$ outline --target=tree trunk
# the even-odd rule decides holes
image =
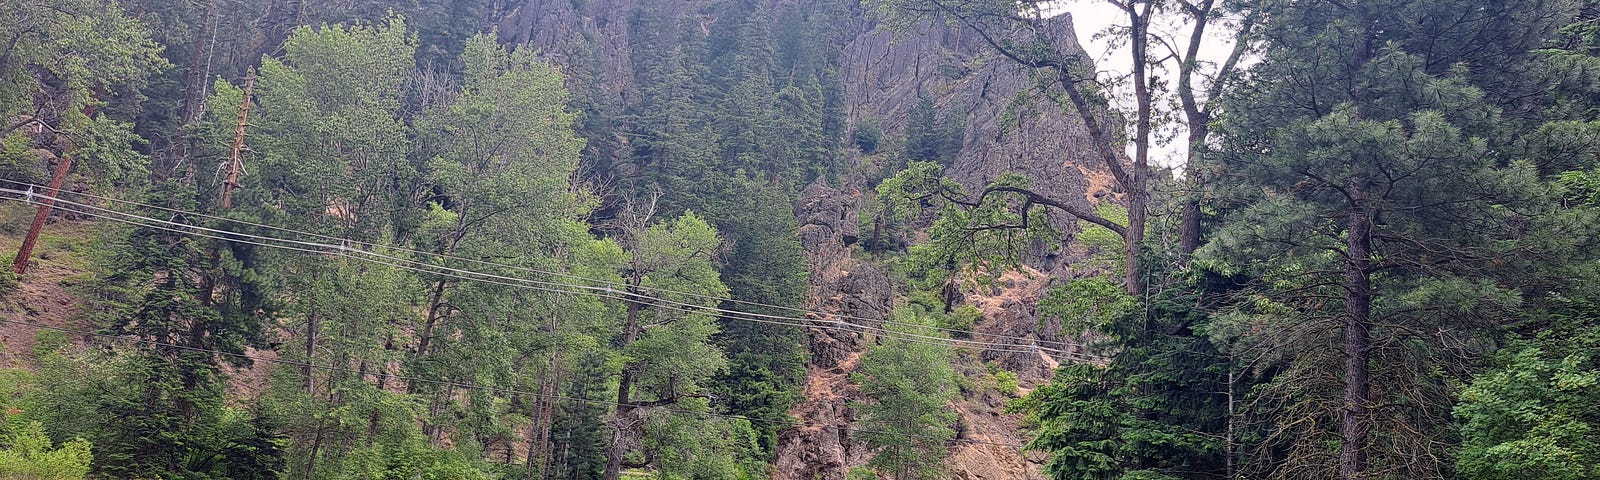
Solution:
[[[1133,58],[1133,76],[1137,106],[1135,133],[1135,153],[1131,172],[1127,175],[1130,182],[1126,187],[1128,218],[1128,228],[1125,236],[1126,276],[1127,292],[1136,297],[1141,297],[1145,291],[1143,272],[1138,253],[1144,241],[1149,198],[1148,187],[1148,157],[1151,139],[1153,101],[1147,69],[1149,37],[1148,32],[1151,11],[1148,3],[1144,12],[1140,12],[1137,6],[1130,3],[1127,7],[1132,33],[1130,40]]]
[[[1371,217],[1360,180],[1361,176],[1357,175],[1349,188],[1352,204],[1348,219],[1346,247],[1348,258],[1346,266],[1344,332],[1345,368],[1343,409],[1341,415],[1340,479],[1358,479],[1367,467],[1367,439],[1370,428],[1369,414],[1370,394],[1369,360],[1372,295],[1370,273],[1370,260],[1372,233]]]
[[[1227,394],[1227,413],[1228,417],[1226,427],[1225,454],[1226,478],[1231,479],[1235,478],[1236,418],[1236,405],[1235,388],[1237,380],[1237,374],[1234,366],[1230,364],[1228,373]]]
[[[1191,186],[1185,197],[1180,216],[1180,263],[1186,267],[1193,253],[1201,245],[1201,211],[1198,194],[1200,184],[1198,159],[1202,154],[1205,140],[1209,132],[1208,120],[1201,114],[1189,119],[1189,125],[1187,160],[1184,171],[1186,183]]]
[[[619,480],[622,468],[623,458],[626,453],[622,447],[621,437],[623,433],[619,424],[613,427],[613,440],[607,449],[607,464],[603,480]],[[616,418],[621,419],[627,418],[633,409],[631,405],[631,386],[635,382],[632,362],[623,366],[618,388]],[[625,348],[636,340],[639,333],[638,316],[640,304],[630,295],[621,347]],[[638,294],[637,286],[641,279],[636,274],[627,289],[630,294]]]
[[[209,63],[206,59],[209,44],[214,34],[213,20],[218,0],[208,0],[199,22],[200,29],[192,45],[190,64],[185,76],[184,101],[181,114],[181,125],[185,126],[193,124],[199,118],[205,99],[205,85],[209,72]]]
[[[430,295],[428,314],[419,337],[419,342],[417,352],[418,357],[424,356],[428,353],[434,328],[438,319],[441,306],[442,296],[446,287],[446,281],[441,278],[435,285]]]
[[[537,474],[536,478],[546,478],[551,460],[551,434],[553,425],[553,412],[556,408],[556,388],[559,382],[559,374],[558,370],[559,360],[558,350],[553,349],[548,357],[547,373],[541,379],[539,389],[539,397],[533,399],[536,408],[527,450],[527,470],[530,475]],[[545,334],[554,336],[558,327],[556,317],[552,315]]]
[[[313,441],[309,449],[309,453],[307,458],[306,473],[305,478],[315,478],[315,470],[318,457],[320,453],[321,444],[324,433],[324,423],[325,419],[319,418],[314,429],[314,434]]]
[[[306,335],[306,344],[305,348],[306,364],[302,368],[302,372],[305,378],[305,384],[307,395],[315,395],[314,384],[314,372],[313,367],[315,356],[316,336],[318,315],[314,313],[307,316]]]
[[[223,185],[223,190],[221,202],[223,210],[230,209],[232,205],[232,192],[238,185],[239,172],[242,168],[242,153],[244,149],[244,143],[254,83],[254,70],[247,75],[245,88],[243,94],[243,99],[240,105],[234,140],[232,144],[229,166],[229,172]]]

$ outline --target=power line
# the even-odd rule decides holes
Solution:
[[[841,428],[837,425],[832,425],[782,422],[739,415],[696,411],[663,406],[631,404],[527,391],[518,389],[468,384],[444,380],[395,374],[383,374],[388,377],[406,381],[456,388],[481,390],[493,393],[524,395],[562,401],[586,403],[611,407],[627,407],[641,409],[657,409],[675,413],[741,420],[778,426],[825,428]],[[352,368],[273,358],[170,343],[127,336],[86,331],[0,318],[0,322],[62,332],[71,335],[101,338],[116,341],[166,347],[291,366],[362,375],[366,373]],[[937,438],[928,436],[842,427],[844,431],[888,435],[916,439],[942,441]],[[955,443],[998,446],[1025,449],[1026,445],[994,442],[970,439],[953,439]]]
[[[141,203],[129,200],[80,192],[64,192],[89,198],[139,207],[269,229],[331,241],[357,248],[375,249],[381,247],[388,250],[428,256],[545,275],[560,277],[598,284],[608,284],[625,287],[626,283],[613,280],[599,279],[531,267],[509,265],[483,260],[353,240],[278,226]],[[973,336],[987,336],[996,340],[1000,339],[1032,343],[1034,347],[1047,352],[1059,354],[1069,354],[1065,347],[1086,348],[1081,344],[1063,341],[1047,341],[1019,336],[981,332],[899,322],[884,318],[872,318],[830,313],[785,306],[659,288],[641,286],[640,288],[664,294],[671,294],[743,305],[789,311],[821,318],[831,317],[843,320],[864,321]],[[1031,342],[1059,343],[1064,348],[1051,348]],[[26,186],[31,190],[41,186],[26,182],[10,181],[15,184]],[[1013,342],[1001,343],[997,341],[988,344],[1021,345]],[[15,193],[26,192],[1,189]]]
[[[1089,356],[1040,346],[952,339],[923,335],[840,321],[829,322],[724,309],[716,307],[680,302],[613,288],[550,282],[480,272],[437,265],[348,246],[350,242],[343,240],[337,245],[264,236],[203,227],[186,223],[152,218],[57,198],[60,203],[108,213],[114,216],[100,214],[64,207],[57,207],[66,211],[143,227],[202,237],[307,253],[337,255],[425,274],[556,293],[578,294],[714,312],[734,320],[808,328],[817,328],[876,334],[883,337],[941,346],[964,346],[1009,353],[1031,353],[1041,350],[1080,360],[1095,360]],[[30,202],[33,197],[50,197],[29,191],[22,191],[0,188],[0,192],[25,195],[20,201]],[[263,242],[283,242],[297,246],[287,246]],[[181,210],[165,209],[175,213],[192,214]],[[364,243],[370,246],[388,248],[382,245]],[[508,268],[513,266],[489,263]],[[717,299],[703,294],[702,298]]]
[[[308,253],[341,256],[351,259],[429,275],[435,275],[462,280],[555,293],[584,295],[626,301],[641,301],[636,294],[633,299],[619,291],[600,292],[566,290],[519,283],[509,283],[486,278],[468,277],[448,270],[443,272],[430,270],[368,258],[351,254],[360,251],[349,249],[341,251],[317,250],[271,244],[202,233],[185,231],[170,227],[146,224],[105,215],[59,207],[59,210],[141,227],[200,237],[273,248],[279,248]],[[730,319],[803,328],[810,327],[845,331],[853,333],[870,333],[836,325],[795,323],[744,317],[736,315],[727,315]],[[902,333],[884,330],[883,337],[945,347],[951,346],[946,342],[933,342],[901,337]],[[662,301],[680,306],[704,310],[709,307],[668,301]],[[1017,353],[1026,353],[1030,351],[994,347],[989,350]],[[493,275],[467,271],[476,275],[498,277]],[[654,297],[642,297],[647,300]]]
[[[528,272],[561,277],[593,283],[626,286],[625,282],[574,275],[562,272],[522,266],[517,266],[483,260],[347,239],[271,225],[140,203],[132,201],[78,192],[65,192],[91,198],[199,217],[264,228],[313,237],[371,249],[381,247],[387,250],[409,253]],[[873,322],[922,329],[1027,342],[1039,342],[1044,341],[1025,337],[898,322],[884,318],[869,318],[770,304],[646,286],[638,286],[638,288],[657,292],[745,305],[797,312],[814,316]],[[1067,353],[1060,349],[1034,345],[1042,350],[1053,353]],[[1064,346],[1084,347],[1083,345],[1069,342],[1056,341]],[[1018,345],[1014,343],[990,342],[995,344]],[[11,182],[23,185],[35,186],[25,182]],[[759,315],[753,312],[744,312]]]

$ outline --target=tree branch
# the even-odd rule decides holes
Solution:
[[[1011,186],[991,186],[985,189],[974,201],[964,201],[952,198],[951,201],[969,207],[976,207],[980,205],[991,195],[1001,193],[1010,193],[1022,196],[1026,204],[1038,204],[1053,207],[1077,218],[1104,227],[1122,237],[1127,238],[1127,228],[1112,221],[1096,214],[1071,205],[1042,195],[1024,188]],[[1026,211],[1023,211],[1024,223],[1026,223]]]

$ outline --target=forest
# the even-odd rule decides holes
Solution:
[[[8,0],[0,4],[0,252],[12,267],[0,273],[0,480],[163,479],[1217,479],[1600,479],[1600,0]],[[1113,26],[1087,34],[1075,15],[1113,13]],[[1112,45],[1106,53],[1078,43],[1092,33]]]

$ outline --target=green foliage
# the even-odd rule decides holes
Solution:
[[[1600,169],[1586,171],[1578,170],[1562,172],[1556,179],[1556,185],[1562,189],[1564,200],[1576,204],[1586,204],[1590,206],[1600,206]]]
[[[1115,280],[1102,276],[1067,281],[1065,285],[1051,288],[1039,303],[1039,311],[1046,315],[1042,318],[1055,317],[1061,319],[1063,330],[1067,333],[1078,335],[1090,332],[1123,335],[1127,334],[1124,325],[1127,319],[1143,314],[1140,300],[1127,294],[1125,289]]]
[[[916,269],[939,268],[996,276],[1004,270],[1020,265],[1031,242],[1059,241],[1060,235],[1045,219],[1044,206],[1024,201],[1025,194],[1008,190],[994,190],[981,198],[972,198],[956,181],[942,176],[943,167],[934,162],[912,161],[904,170],[878,185],[878,199],[889,219],[906,219],[930,209],[937,212],[927,232],[931,242],[913,249],[911,257]],[[1007,172],[991,183],[989,188],[1004,187],[1026,190],[1031,182],[1021,175]]]
[[[955,377],[947,347],[915,342],[900,338],[884,338],[863,357],[861,369],[851,376],[870,401],[853,405],[862,413],[857,425],[860,435],[875,452],[868,465],[883,471],[896,472],[896,478],[937,478],[944,472],[940,461],[946,456],[946,444],[954,435],[955,414],[947,406],[956,394]],[[890,325],[890,331],[909,331],[925,335],[927,331],[914,326],[933,326],[933,319],[915,309],[904,307],[895,310],[892,318],[904,326]]]
[[[50,330],[40,329],[34,336],[35,343],[32,352],[35,358],[45,358],[50,355],[58,352],[69,343],[68,335],[64,332],[57,330]]]
[[[756,441],[756,430],[745,420],[713,420],[697,415],[662,414],[653,416],[647,420],[646,430],[649,434],[644,441],[650,452],[657,452],[654,459],[663,479],[753,479],[767,476],[759,455],[760,447]],[[690,407],[696,410],[706,408],[702,405]]]
[[[1058,368],[1055,378],[1007,407],[1025,414],[1025,425],[1035,432],[1028,448],[1050,453],[1045,469],[1052,478],[1187,478],[1191,475],[1225,475],[1224,433],[1231,420],[1225,401],[1229,388],[1227,361],[1201,330],[1206,323],[1206,313],[1194,307],[1192,294],[1179,290],[1152,292],[1149,314],[1126,299],[1126,294],[1105,279],[1079,280],[1051,294],[1059,299],[1067,295],[1068,306],[1057,304],[1056,312],[1091,309],[1096,323],[1086,326],[1111,338],[1099,347],[1110,350],[1106,364],[1076,363]],[[1084,322],[1064,321],[1069,329]]]
[[[846,473],[846,480],[877,480],[880,478],[878,474],[870,468],[864,467],[853,467]]]
[[[147,142],[132,132],[133,124],[94,111],[113,102],[134,104],[137,100],[149,77],[171,66],[161,55],[163,46],[152,40],[148,25],[124,12],[119,2],[108,0],[71,0],[45,3],[12,3],[0,7],[0,72],[0,146],[0,177],[33,182],[46,181],[35,147],[60,155],[72,154],[93,185],[100,188],[142,182],[148,160],[135,148]],[[71,145],[58,141],[47,131],[64,135]],[[109,113],[121,118],[124,112],[114,111]]]
[[[971,332],[978,321],[982,319],[982,312],[975,306],[968,304],[963,304],[952,308],[948,313],[943,316],[941,327],[950,330]]]
[[[1600,381],[1594,355],[1578,353],[1561,358],[1553,358],[1535,346],[1512,351],[1506,366],[1477,378],[1461,394],[1461,402],[1455,409],[1456,416],[1464,421],[1462,428],[1464,443],[1457,466],[1463,474],[1480,479],[1510,479],[1534,476],[1553,479],[1574,479],[1591,478],[1600,473],[1600,449],[1593,440],[1600,418],[1594,417],[1593,406],[1600,398],[1596,391]]]
[[[939,161],[944,159],[940,156],[940,148],[942,140],[937,128],[937,114],[932,98],[922,97],[909,111],[906,126],[907,143],[906,148],[906,156],[913,161]]]
[[[713,317],[702,310],[689,311],[660,305],[642,313],[644,332],[637,341],[624,346],[624,354],[629,362],[629,369],[637,372],[640,386],[660,399],[700,393],[707,381],[727,368],[725,355],[710,342],[718,329]],[[642,277],[641,286],[704,295],[713,298],[727,296],[728,290],[711,264],[712,256],[722,241],[714,228],[702,218],[690,212],[670,221],[652,226],[635,239],[630,268]],[[676,301],[706,303],[704,299],[681,298],[674,294],[666,296]],[[651,328],[668,325],[672,328]]]
[[[1252,79],[1233,93],[1215,130],[1223,134],[1219,199],[1227,206],[1222,224],[1196,254],[1194,265],[1237,284],[1248,284],[1208,325],[1209,334],[1271,378],[1250,393],[1263,421],[1259,445],[1241,464],[1245,476],[1323,477],[1336,475],[1340,457],[1353,466],[1359,452],[1369,463],[1355,467],[1407,477],[1446,476],[1454,385],[1466,380],[1496,338],[1495,327],[1515,317],[1541,288],[1537,277],[1592,240],[1587,228],[1560,234],[1569,225],[1535,166],[1580,160],[1572,156],[1535,159],[1522,156],[1530,150],[1554,154],[1557,134],[1523,137],[1545,121],[1522,109],[1530,94],[1524,72],[1538,68],[1535,50],[1549,40],[1572,3],[1492,4],[1440,0],[1417,2],[1364,2],[1347,9],[1329,4],[1265,4],[1260,32],[1266,45]],[[1483,16],[1467,25],[1444,27],[1440,16],[1465,8],[1481,9]],[[1350,415],[1350,401],[1370,389],[1371,414]],[[1355,445],[1336,426],[1342,424],[1371,430]],[[1441,44],[1484,45],[1480,48],[1436,49]],[[1346,365],[1347,357],[1360,354],[1369,361]]]
[[[950,165],[959,153],[964,140],[965,128],[964,115],[953,112],[939,112],[930,97],[922,97],[909,111],[906,126],[906,149],[905,156],[911,161],[927,161]]]
[[[255,87],[256,108],[251,115],[249,173],[233,200],[240,205],[260,206],[252,209],[257,218],[365,239],[379,239],[383,228],[403,221],[401,209],[410,207],[408,196],[398,195],[386,186],[415,182],[419,167],[406,159],[412,144],[400,117],[401,89],[415,49],[405,22],[394,18],[380,26],[297,28],[285,42],[283,58],[263,58]],[[239,100],[237,88],[219,85],[203,135],[218,149],[231,144]],[[343,215],[326,215],[330,208]]]
[[[640,79],[640,103],[614,115],[602,110],[615,107],[607,91],[576,98],[587,106],[584,133],[592,147],[621,149],[614,156],[592,155],[600,177],[615,176],[625,194],[637,199],[660,193],[660,211],[671,214],[689,210],[703,215],[727,241],[727,252],[718,255],[723,281],[735,300],[790,307],[799,306],[806,291],[806,277],[792,213],[797,189],[815,179],[837,177],[840,141],[845,139],[836,48],[830,45],[843,11],[829,1],[801,6],[729,1],[702,2],[703,11],[716,13],[713,23],[664,5],[641,4],[630,14],[629,37],[634,78]],[[715,339],[729,363],[712,383],[722,409],[764,420],[756,424],[763,449],[770,451],[788,420],[787,409],[797,397],[804,370],[804,333],[798,329],[722,320]],[[783,310],[730,303],[723,308],[762,314],[789,314]],[[617,132],[628,132],[626,145],[616,145]],[[590,50],[597,65],[611,61]]]
[[[1007,396],[1013,397],[1017,396],[1020,390],[1019,379],[1016,373],[1005,370],[994,372],[996,390]]]
[[[801,306],[808,291],[807,273],[788,193],[773,184],[763,185],[750,180],[734,179],[719,197],[715,217],[723,219],[718,228],[731,246],[726,264],[721,267],[721,277],[734,300],[793,308]],[[715,342],[729,358],[729,370],[713,382],[713,391],[726,400],[728,411],[764,420],[753,425],[760,433],[762,451],[771,452],[776,446],[778,433],[790,422],[789,407],[798,400],[805,372],[805,333],[799,328],[761,324],[740,320],[722,319]],[[725,301],[723,308],[759,314],[789,316],[793,311]]]
[[[388,480],[417,479],[428,480],[489,480],[499,478],[483,462],[464,453],[432,446],[420,432],[414,431],[405,438],[353,450],[344,464],[334,466],[333,473],[327,475],[336,478],[364,478]]]
[[[1081,245],[1091,248],[1094,253],[1086,266],[1110,269],[1120,266],[1124,261],[1126,254],[1123,237],[1101,225],[1085,223],[1082,230],[1075,235],[1075,239]],[[1128,222],[1128,216],[1126,208],[1106,201],[1096,206],[1094,213],[1121,226],[1126,226]]]
[[[93,456],[89,442],[79,438],[71,440],[54,447],[42,424],[36,420],[12,428],[0,442],[0,479],[13,480],[81,480],[88,474]]]
[[[497,249],[510,242],[540,243],[555,240],[536,236],[542,233],[561,231],[548,223],[575,217],[592,207],[582,195],[575,195],[568,182],[577,167],[578,153],[584,145],[570,130],[575,116],[564,109],[567,97],[559,72],[534,58],[531,48],[511,53],[484,34],[468,40],[462,58],[465,65],[462,93],[444,111],[432,112],[419,121],[426,147],[434,156],[428,168],[437,200],[448,202],[458,221],[440,243],[490,241],[486,248]],[[471,234],[469,227],[482,233],[495,232],[488,239]]]
[[[37,183],[44,181],[46,175],[38,161],[40,156],[32,149],[32,140],[20,130],[0,138],[0,171],[6,178]],[[7,234],[19,227],[16,225],[8,225]]]
[[[883,134],[882,130],[881,121],[875,118],[869,118],[863,120],[857,124],[851,135],[851,141],[863,154],[870,155],[876,153],[881,142]]]
[[[1460,401],[1453,410],[1464,442],[1455,467],[1465,476],[1484,479],[1539,478],[1564,479],[1591,478],[1600,473],[1600,446],[1593,441],[1600,419],[1593,407],[1600,400],[1600,356],[1595,353],[1600,344],[1600,326],[1595,323],[1597,307],[1591,298],[1555,298],[1545,319],[1550,325],[1532,338],[1518,339],[1498,355],[1497,366],[1474,378],[1460,393]]]
[[[966,136],[964,105],[922,98],[909,110],[904,137],[888,138],[870,115],[846,130],[843,53],[863,8],[900,34],[925,28],[930,7],[1023,27],[995,40],[1023,55],[1070,63],[1055,74],[1089,74],[1005,0],[936,5],[924,0],[638,3],[626,21],[629,62],[615,63],[612,41],[578,35],[548,45],[524,31],[482,32],[483,25],[521,26],[498,1],[312,2],[209,2],[67,0],[0,4],[0,178],[43,181],[36,149],[63,146],[19,122],[31,113],[68,135],[88,187],[153,204],[473,259],[452,260],[362,245],[374,255],[522,278],[535,268],[590,287],[684,290],[666,300],[780,316],[805,303],[808,284],[792,208],[799,187],[817,181],[877,187],[859,212],[866,249],[887,259],[910,287],[895,320],[959,331],[971,330],[982,312],[948,298],[957,278],[986,283],[1041,244],[1061,242],[1026,195],[1029,179],[1007,174],[974,193],[943,176]],[[1600,29],[1593,2],[1385,1],[1352,3],[1272,2],[1227,5],[1255,24],[1261,58],[1214,126],[1211,242],[1186,269],[1150,268],[1151,295],[1131,298],[1111,278],[1074,279],[1051,291],[1038,309],[1074,333],[1096,333],[1104,363],[1072,365],[1018,403],[1055,478],[1330,477],[1339,411],[1339,324],[1355,187],[1375,229],[1373,263],[1374,466],[1397,476],[1597,477],[1594,310],[1577,300],[1596,250]],[[805,334],[662,304],[536,291],[142,227],[109,227],[104,239],[46,238],[47,255],[103,242],[81,290],[91,328],[164,344],[74,344],[61,332],[40,333],[36,374],[0,370],[1,478],[111,478],[600,478],[611,440],[637,434],[638,448],[624,454],[662,478],[761,478],[805,377]],[[954,374],[945,348],[881,337],[855,378],[870,398],[856,406],[875,469],[851,469],[851,479],[937,477],[953,421],[947,404],[956,392],[989,383]],[[216,161],[230,155],[243,74],[258,66],[241,182],[224,210]],[[1074,269],[1101,270],[1125,260],[1120,236],[1089,224],[1072,237],[1093,255]],[[664,222],[614,227],[612,201],[659,193]],[[237,354],[269,351],[279,359],[336,368],[278,366],[252,397],[229,393],[259,380]],[[1000,120],[1007,129],[1044,96],[1019,93]],[[634,409],[613,408],[621,377],[632,381]],[[994,388],[1017,393],[1016,374],[992,370]],[[576,181],[583,177],[617,188],[599,199]],[[1506,335],[1515,336],[1481,374],[1479,361]],[[867,154],[863,166],[840,165],[842,146]],[[1096,215],[1126,225],[1127,213],[1102,204]],[[1102,92],[1085,84],[1091,107],[1105,109]],[[188,222],[208,221],[147,209],[143,214]],[[1223,406],[1228,392],[1241,396],[1242,411]],[[931,242],[907,247],[922,226]],[[1224,469],[1229,445],[1242,468]],[[20,234],[25,215],[0,227]],[[581,18],[596,5],[570,2]],[[707,300],[722,296],[776,307]],[[1149,244],[1151,258],[1178,258]]]
[[[76,132],[90,119],[82,113],[83,107],[96,103],[94,92],[117,87],[138,86],[148,75],[171,65],[160,56],[163,47],[152,40],[146,26],[138,20],[126,15],[118,2],[107,0],[70,0],[48,3],[9,3],[0,7],[0,38],[8,39],[0,55],[6,61],[0,62],[0,116],[8,125],[23,114],[45,113],[62,119],[61,123],[52,123],[52,127]],[[59,89],[55,105],[42,105],[36,110],[34,94],[44,88]]]

